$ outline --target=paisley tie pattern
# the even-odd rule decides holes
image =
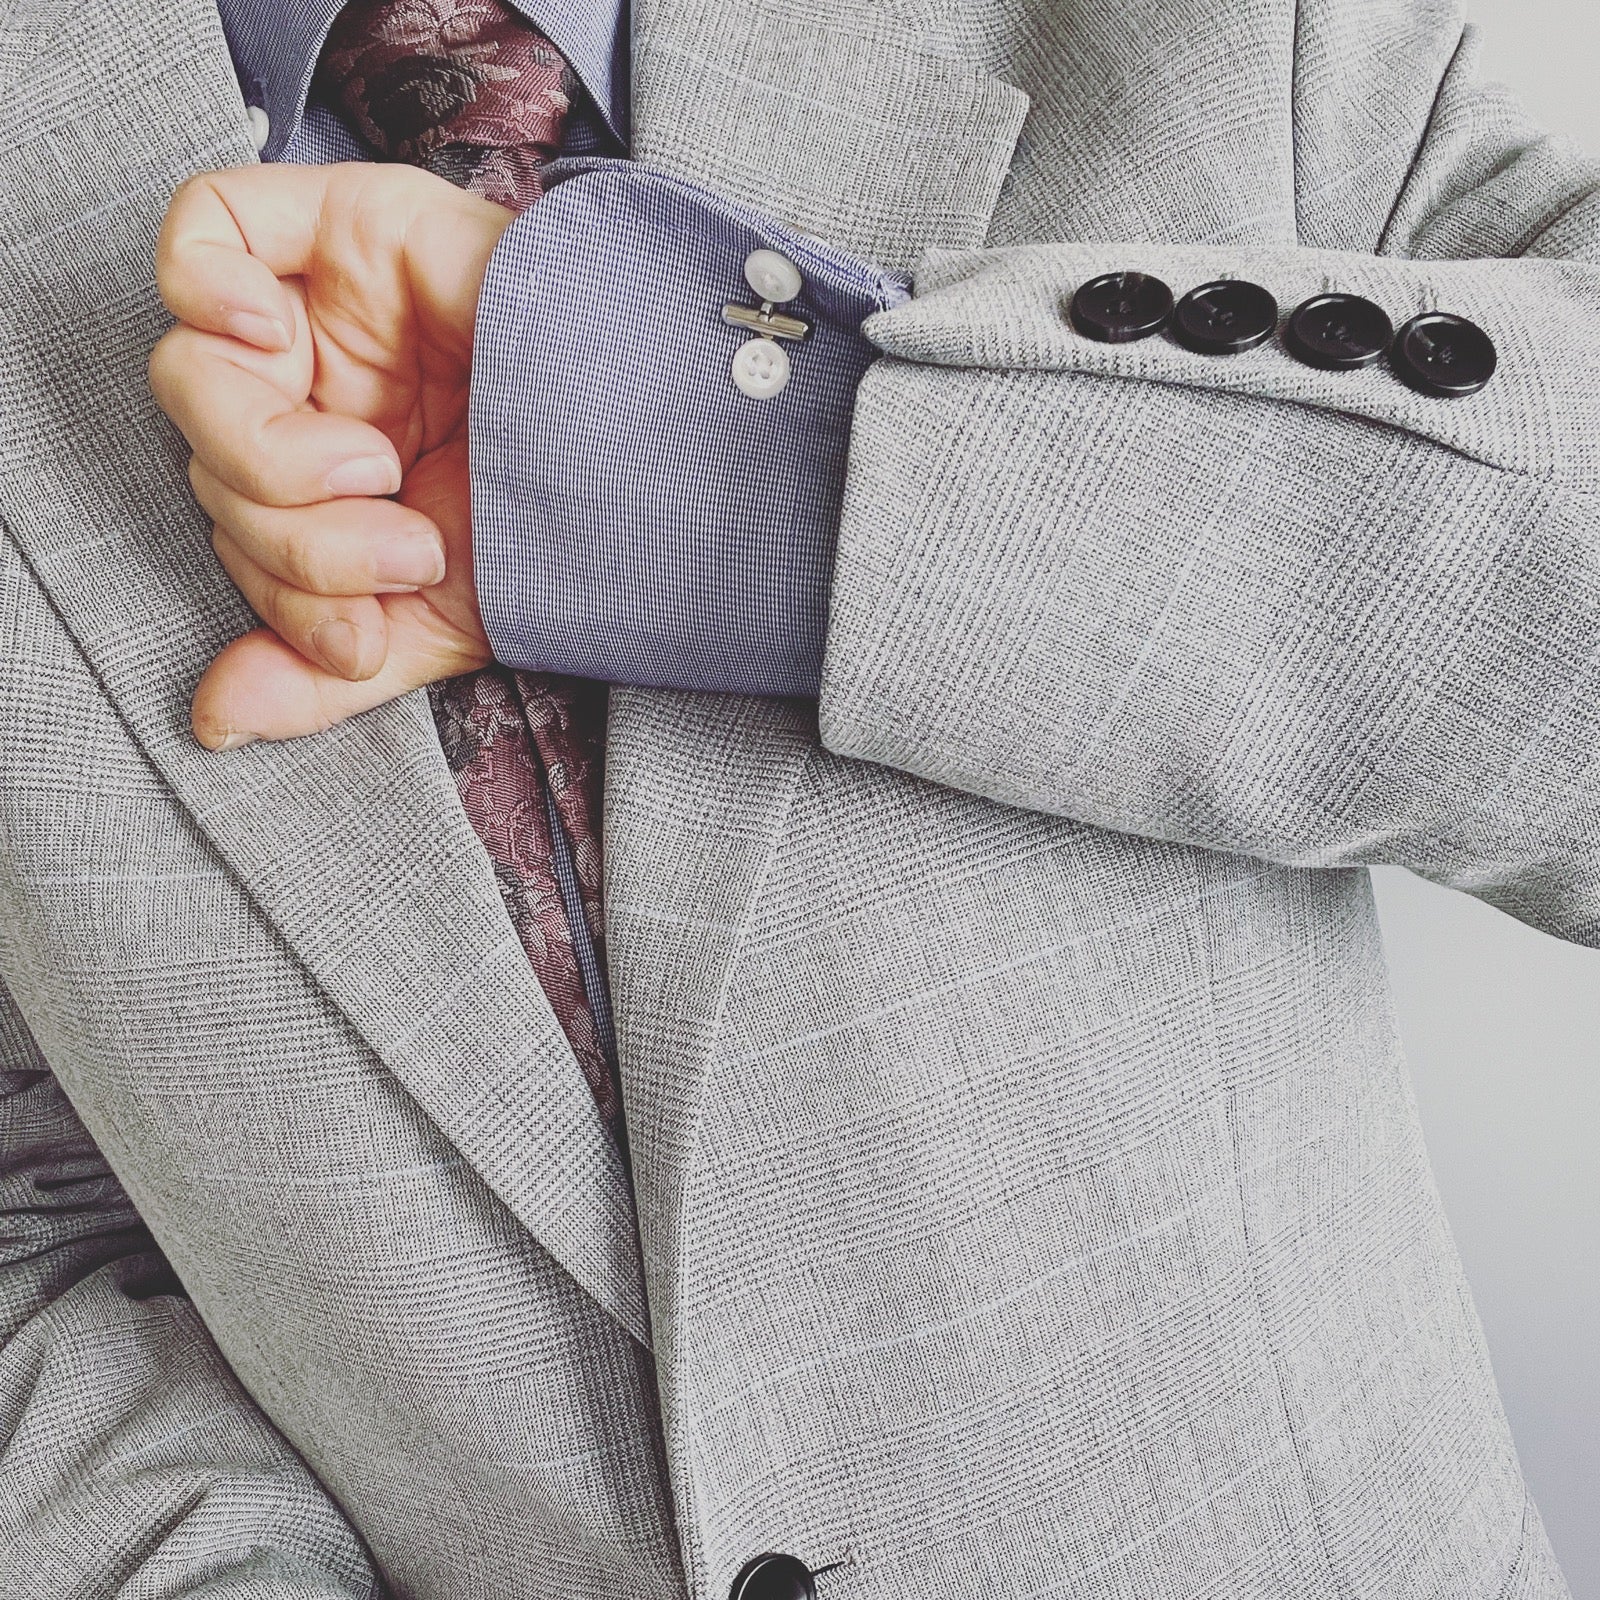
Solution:
[[[339,110],[383,159],[421,166],[519,212],[543,193],[539,167],[558,152],[578,82],[552,43],[499,0],[355,0],[337,18],[323,50],[314,89]]]
[[[494,666],[435,686],[430,695],[441,742],[469,820],[490,856],[513,925],[613,1133],[620,1131],[620,1096],[585,983],[557,873],[552,811],[566,836],[588,933],[603,971],[601,803],[606,699],[604,685]],[[577,87],[570,69],[550,41],[498,0],[354,0],[334,23],[319,64],[315,91],[342,113],[383,159],[419,165],[516,211],[541,195],[540,166],[557,152]]]
[[[436,725],[468,819],[489,853],[510,918],[610,1128],[619,1131],[621,1110],[617,1086],[585,988],[556,871],[551,805],[568,839],[585,921],[598,961],[603,963],[601,819],[605,685],[494,666],[432,686],[431,695]]]

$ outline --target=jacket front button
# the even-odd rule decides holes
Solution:
[[[732,1586],[730,1600],[815,1600],[816,1591],[813,1574],[797,1557],[780,1553],[766,1553],[753,1558],[741,1569]]]
[[[1396,337],[1391,354],[1391,365],[1397,377],[1413,390],[1431,397],[1460,398],[1479,393],[1495,374],[1498,360],[1495,346],[1488,334],[1467,319],[1440,312],[1423,313],[1406,324]]]
[[[1278,304],[1264,287],[1242,280],[1221,280],[1198,287],[1177,304],[1171,323],[1172,336],[1185,348],[1201,354],[1235,354],[1254,349],[1271,338],[1277,326]]]

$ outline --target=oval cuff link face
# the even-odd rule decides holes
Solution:
[[[1436,311],[1416,316],[1396,333],[1389,315],[1373,301],[1352,294],[1326,293],[1305,301],[1291,313],[1280,335],[1284,349],[1300,364],[1327,372],[1359,371],[1387,359],[1394,376],[1412,390],[1433,398],[1463,398],[1480,392],[1493,377],[1499,361],[1494,342],[1484,330],[1463,317]],[[1168,285],[1151,275],[1129,271],[1100,275],[1076,290],[1067,313],[1078,334],[1100,343],[1119,344],[1139,341],[1164,331],[1181,347],[1206,356],[1234,356],[1264,346],[1279,329],[1279,306],[1266,288],[1245,280],[1224,279],[1201,285],[1177,301]]]
[[[739,346],[732,359],[731,374],[735,387],[750,399],[763,400],[776,396],[787,386],[792,372],[791,359],[780,341],[801,342],[810,335],[811,326],[799,318],[776,310],[797,298],[803,287],[803,278],[794,263],[779,252],[766,248],[754,250],[746,259],[743,270],[746,281],[761,303],[758,308],[728,303],[722,313],[727,324],[749,330],[756,335]]]

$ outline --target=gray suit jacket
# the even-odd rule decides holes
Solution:
[[[610,940],[636,1195],[519,948],[416,696],[321,738],[213,757],[186,734],[186,700],[208,655],[248,623],[186,491],[183,450],[146,395],[155,226],[183,174],[252,157],[211,0],[10,1],[0,38],[0,792],[0,1597],[150,1600],[721,1600],[743,1561],[774,1548],[822,1569],[820,1599],[1554,1600],[1566,1592],[1521,1476],[1426,1159],[1396,1037],[1365,863],[1397,861],[1574,941],[1600,941],[1600,174],[1471,81],[1470,47],[1448,0],[643,0],[637,15],[636,153],[918,275],[918,297],[871,327],[884,353],[860,395],[822,704],[617,691],[608,754]],[[1475,400],[1423,400],[1383,372],[1315,374],[1272,346],[1223,362],[1164,345],[1093,346],[1068,331],[1063,300],[1087,276],[1129,265],[1187,286],[1237,272],[1294,301],[1328,286],[1368,293],[1399,319],[1437,303],[1492,330],[1503,368]]]

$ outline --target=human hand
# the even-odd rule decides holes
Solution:
[[[214,520],[213,547],[264,626],[233,642],[208,667],[195,693],[191,720],[198,741],[215,750],[318,731],[427,683],[479,667],[490,659],[473,581],[467,417],[475,313],[490,256],[513,213],[417,168],[354,163],[305,167],[274,165],[214,172],[186,181],[171,201],[157,247],[157,287],[179,324],[157,344],[150,361],[151,390],[192,447],[191,480],[199,503]]]

